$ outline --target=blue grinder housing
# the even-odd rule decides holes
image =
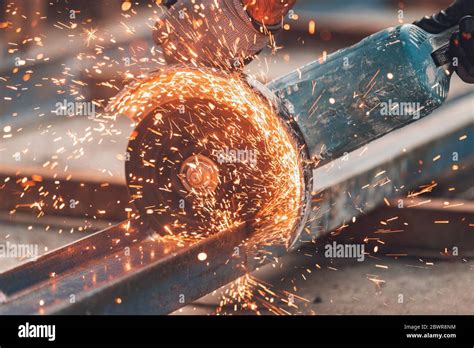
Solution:
[[[353,46],[338,51],[322,59],[311,63],[283,77],[271,82],[268,86],[282,101],[299,126],[312,157],[324,161],[336,158],[363,145],[368,142],[427,115],[444,103],[448,93],[451,73],[446,65],[440,67],[433,53],[447,47],[450,36],[454,28],[437,35],[430,34],[411,23],[393,28],[389,28],[369,36]]]

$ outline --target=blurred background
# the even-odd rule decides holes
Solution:
[[[134,208],[129,205],[125,184],[124,164],[128,139],[134,126],[127,118],[110,118],[102,113],[107,101],[131,80],[165,65],[159,49],[151,39],[152,26],[164,11],[159,1],[133,1],[111,0],[91,1],[1,0],[0,8],[0,241],[38,244],[42,253],[64,245],[128,217]],[[474,302],[471,294],[474,246],[471,235],[474,231],[473,151],[455,161],[450,156],[460,141],[474,142],[470,136],[474,119],[474,87],[464,84],[454,75],[448,102],[431,116],[375,142],[345,159],[341,159],[322,168],[316,173],[314,200],[320,202],[313,228],[334,231],[321,234],[321,240],[308,241],[308,247],[287,256],[281,267],[264,268],[255,276],[278,289],[295,292],[303,298],[295,312],[304,314],[419,313],[474,313]],[[450,0],[394,0],[298,0],[277,40],[278,51],[267,50],[248,66],[247,72],[266,82],[388,27],[410,22],[449,6]],[[315,251],[327,241],[366,241],[371,254],[366,262],[328,260]],[[398,200],[395,196],[380,203],[361,202],[366,181],[378,188],[376,193],[383,196],[383,186],[394,185],[411,208],[402,214],[395,210]],[[177,313],[213,313],[222,289]],[[90,109],[86,115],[58,114],[58,103],[66,107],[71,103],[85,103]],[[0,272],[25,261],[11,258],[0,260]],[[234,312],[233,306],[223,310]]]

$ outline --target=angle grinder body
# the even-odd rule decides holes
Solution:
[[[196,236],[205,236],[236,223],[249,224],[249,235],[256,234],[255,243],[296,245],[311,215],[312,170],[316,164],[334,159],[394,130],[424,117],[443,104],[448,94],[451,72],[444,56],[452,30],[436,35],[432,35],[413,25],[409,24],[381,31],[348,48],[343,49],[273,81],[265,86],[251,78],[208,68],[172,67],[132,84],[112,101],[109,111],[125,114],[138,122],[129,144],[130,160],[126,164],[127,181],[131,196],[141,216],[149,221],[154,230],[161,234]],[[230,155],[239,151],[250,158],[250,151],[257,155],[256,165]]]
[[[311,156],[323,161],[328,161],[339,157],[393,130],[415,121],[429,114],[443,104],[448,94],[451,75],[448,62],[447,51],[450,36],[456,27],[436,35],[430,34],[412,24],[406,24],[373,34],[355,45],[338,51],[324,58],[304,66],[296,71],[271,82],[267,87],[282,100],[304,134]]]

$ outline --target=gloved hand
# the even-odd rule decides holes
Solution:
[[[460,30],[451,37],[449,53],[455,69],[460,78],[467,83],[474,84],[474,16],[466,16],[461,19],[459,26]]]
[[[474,0],[456,0],[450,7],[445,10],[422,19],[414,23],[416,25],[428,32],[436,34],[440,33],[454,26],[459,24],[459,31],[453,33],[449,50],[449,55],[451,59],[453,67],[459,76],[464,82],[474,84],[474,21]]]

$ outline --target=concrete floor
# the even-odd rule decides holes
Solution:
[[[474,283],[474,260],[457,260],[447,261],[437,260],[432,263],[414,257],[394,259],[388,258],[377,260],[371,259],[361,263],[354,261],[337,261],[333,262],[316,255],[309,255],[307,251],[289,255],[282,260],[283,269],[275,269],[270,266],[256,273],[255,277],[274,286],[273,290],[287,291],[305,299],[309,302],[298,300],[294,302],[299,308],[289,308],[285,302],[278,301],[283,308],[294,314],[313,314],[322,315],[357,314],[361,315],[368,314],[474,314],[474,294],[472,290]],[[213,314],[220,301],[220,294],[227,288],[225,287],[174,313],[176,314]],[[251,312],[240,311],[235,312],[231,305],[223,309],[226,314],[247,314]],[[316,262],[321,268],[317,269]]]

